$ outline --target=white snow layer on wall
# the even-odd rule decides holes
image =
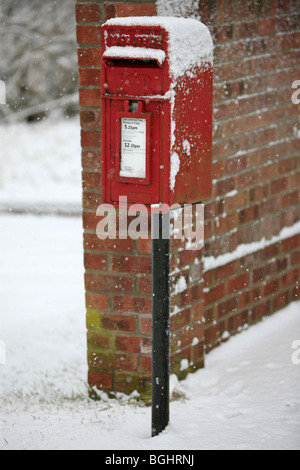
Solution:
[[[186,280],[185,280],[184,276],[181,276],[178,280],[174,286],[174,289],[172,293],[174,295],[176,295],[180,293],[185,291],[187,288]]]
[[[274,236],[271,240],[267,240],[264,238],[258,242],[254,242],[249,244],[242,244],[238,246],[236,250],[230,253],[218,256],[219,257],[206,257],[203,259],[204,271],[205,272],[227,264],[235,260],[256,252],[265,248],[266,247],[296,235],[300,233],[300,222],[298,222],[290,227],[286,227],[282,230],[278,236]]]

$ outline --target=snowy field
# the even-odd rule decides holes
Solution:
[[[0,126],[0,211],[11,210],[22,212],[46,213],[55,213],[59,212],[66,213],[79,213],[81,209],[81,159],[79,119],[75,118],[65,120],[52,118],[43,122],[29,125],[24,123]]]
[[[146,449],[183,450],[209,449],[300,449],[300,365],[292,364],[292,343],[300,337],[300,302],[296,303],[229,341],[208,355],[205,370],[199,371],[180,383],[171,377],[171,389],[178,388],[183,398],[171,402],[171,421],[167,431],[155,438],[150,437],[151,409],[129,402],[121,396],[116,400],[108,400],[104,394],[101,401],[95,402],[88,399],[86,381],[87,376],[82,248],[82,228],[80,218],[1,215],[0,220],[0,277],[1,339],[6,345],[6,365],[0,365],[0,450],[88,449],[121,450]]]
[[[83,264],[82,224],[80,217],[60,217],[50,214],[58,212],[66,214],[80,212],[81,203],[79,123],[76,119],[63,122],[47,122],[31,125],[0,126],[0,363],[4,361],[1,347],[5,346],[6,364],[0,366],[0,450],[88,449],[123,450],[274,449],[300,449],[300,365],[293,364],[292,357],[300,358],[291,345],[300,338],[300,302],[295,303],[277,314],[233,338],[207,356],[205,370],[199,371],[180,383],[172,376],[170,389],[182,398],[171,401],[171,421],[167,431],[155,438],[151,438],[151,410],[121,395],[110,401],[103,393],[99,402],[88,399]],[[22,215],[15,212],[30,212]],[[47,212],[42,216],[32,215]]]

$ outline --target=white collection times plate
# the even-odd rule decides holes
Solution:
[[[133,178],[146,178],[146,134],[147,124],[146,119],[136,118],[121,118],[121,148],[120,171],[120,177]]]

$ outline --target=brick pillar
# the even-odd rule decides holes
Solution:
[[[183,242],[172,240],[171,267],[171,358],[172,368],[181,378],[204,364],[204,349],[208,352],[234,334],[299,298],[300,257],[299,210],[300,168],[299,107],[292,102],[292,83],[300,78],[299,1],[283,1],[230,0],[222,2],[200,2],[195,15],[211,28],[215,44],[214,91],[213,199],[205,204],[206,233],[204,250],[197,252],[184,250]],[[150,395],[151,341],[151,240],[99,240],[96,235],[96,209],[101,203],[100,104],[100,23],[113,16],[155,15],[155,2],[114,3],[95,1],[91,4],[78,1],[76,6],[82,138],[84,247],[85,253],[89,383],[107,391],[140,391],[146,400]]]
[[[151,3],[143,4],[134,4],[122,3],[106,4],[95,2],[90,4],[77,2],[76,6],[78,51],[82,157],[84,249],[87,321],[88,360],[89,370],[88,378],[89,384],[105,391],[131,392],[138,389],[146,400],[150,396],[151,374],[151,315],[152,311],[151,240],[98,240],[95,229],[100,219],[96,217],[96,209],[101,203],[101,158],[100,125],[100,69],[101,65],[100,34],[101,24],[109,17],[135,15],[152,15],[156,13],[155,5]]]

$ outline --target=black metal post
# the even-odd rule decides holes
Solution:
[[[153,284],[152,315],[152,437],[158,435],[165,429],[169,422],[169,379],[170,357],[169,348],[170,344],[169,335],[170,326],[169,311],[169,278],[170,246],[169,227],[170,225],[169,214],[154,213],[152,216],[152,277]]]

